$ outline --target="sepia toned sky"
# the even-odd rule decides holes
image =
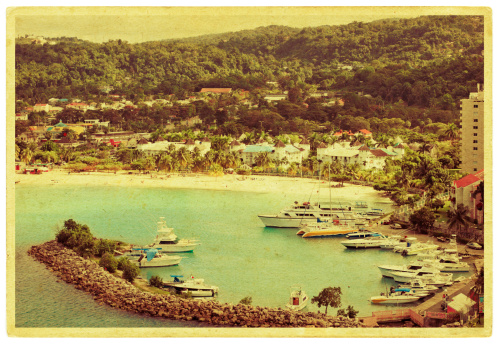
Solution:
[[[369,22],[374,20],[388,18],[410,18],[420,16],[420,12],[396,7],[370,8],[334,7],[168,7],[103,7],[81,8],[60,7],[56,8],[37,7],[15,9],[15,35],[31,35],[49,37],[77,37],[81,39],[97,42],[120,39],[133,43],[147,41],[198,36],[208,34],[236,31],[271,25],[282,25],[299,28],[313,26],[346,24],[355,21]]]

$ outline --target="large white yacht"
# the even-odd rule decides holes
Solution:
[[[320,203],[311,204],[310,202],[302,202],[304,203],[295,202],[292,206],[284,209],[275,215],[258,215],[259,218],[263,223],[267,227],[294,228],[298,228],[305,223],[317,223],[318,220],[332,222],[337,220],[344,224],[348,222],[360,220],[355,213],[351,204],[347,203],[332,204]]]
[[[156,237],[153,242],[149,247],[156,248],[160,248],[162,252],[190,252],[194,250],[194,248],[200,244],[195,240],[179,239],[174,233],[174,229],[167,226],[166,222],[163,217],[160,217],[160,221],[157,223],[157,233]]]

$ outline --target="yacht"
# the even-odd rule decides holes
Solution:
[[[193,240],[179,239],[174,232],[174,229],[167,226],[166,222],[163,217],[160,217],[160,220],[157,224],[157,234],[152,244],[149,245],[150,248],[160,248],[164,252],[172,253],[183,252],[192,252],[199,244],[197,240]]]
[[[437,259],[426,259],[422,261],[427,262],[433,264],[438,264],[440,271],[445,272],[470,272],[470,265],[466,262],[461,262],[457,257],[446,255],[440,257]]]
[[[345,225],[337,224],[328,224],[310,225],[304,224],[297,233],[302,233],[303,238],[333,237],[349,235],[350,233],[354,233],[359,230],[352,225],[343,224]]]
[[[417,262],[407,265],[379,265],[378,267],[383,277],[387,277],[392,278],[394,277],[393,273],[400,272],[410,272],[408,273],[416,272],[420,272],[421,274],[426,273],[431,273],[431,274],[440,272],[440,270],[435,267],[431,264],[423,262]]]
[[[210,286],[205,284],[203,279],[195,278],[192,276],[188,279],[181,279],[184,277],[181,275],[170,275],[173,277],[173,281],[163,282],[163,288],[165,288],[175,292],[187,295],[188,294],[194,297],[213,297],[218,294],[219,288],[216,286]]]
[[[344,241],[341,242],[342,246],[343,245],[347,248],[379,248],[384,241],[388,238],[382,235],[380,236],[373,236],[361,239],[356,239]]]
[[[341,222],[358,220],[352,206],[347,204],[343,205],[323,204],[316,203],[313,205],[308,202],[298,203],[300,202],[295,202],[292,206],[284,209],[275,215],[258,215],[259,218],[266,227],[291,228],[299,228],[302,224],[309,223],[313,224],[318,222],[318,220],[322,222],[332,222],[337,220]]]

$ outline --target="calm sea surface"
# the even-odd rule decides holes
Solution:
[[[16,327],[173,327],[200,326],[200,324],[166,320],[141,316],[116,310],[104,305],[99,305],[88,295],[63,282],[57,282],[56,276],[26,254],[30,246],[54,239],[56,231],[62,227],[64,221],[71,218],[80,223],[87,224],[96,237],[120,240],[139,245],[150,244],[155,236],[156,223],[162,215],[180,238],[200,240],[201,244],[193,253],[178,254],[185,257],[179,266],[142,269],[142,277],[147,278],[157,275],[168,281],[171,274],[192,275],[220,288],[219,302],[237,303],[246,296],[251,296],[255,305],[277,307],[285,307],[292,285],[301,285],[310,297],[317,295],[324,287],[342,287],[342,308],[352,305],[363,316],[371,315],[371,311],[388,309],[387,306],[371,305],[368,300],[394,284],[392,280],[382,278],[376,264],[403,264],[414,258],[405,258],[398,254],[377,249],[363,250],[348,250],[339,243],[346,238],[304,239],[296,235],[296,229],[264,228],[257,215],[275,213],[292,202],[305,200],[295,195],[267,193],[248,193],[244,192],[122,187],[69,187],[61,185],[49,185],[44,187],[16,186]],[[389,210],[391,206],[378,196],[366,200],[371,207]],[[317,305],[309,304],[307,311],[318,311]],[[359,199],[334,199],[342,201],[354,201]],[[336,309],[329,309],[330,314],[336,314]]]

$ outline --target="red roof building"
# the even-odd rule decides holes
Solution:
[[[450,191],[451,209],[453,212],[460,203],[469,208],[469,216],[479,223],[483,223],[483,218],[484,206],[483,208],[484,201],[481,193],[475,193],[478,187],[484,180],[484,171],[483,169],[473,174],[470,174],[460,179],[453,182],[453,185]]]

